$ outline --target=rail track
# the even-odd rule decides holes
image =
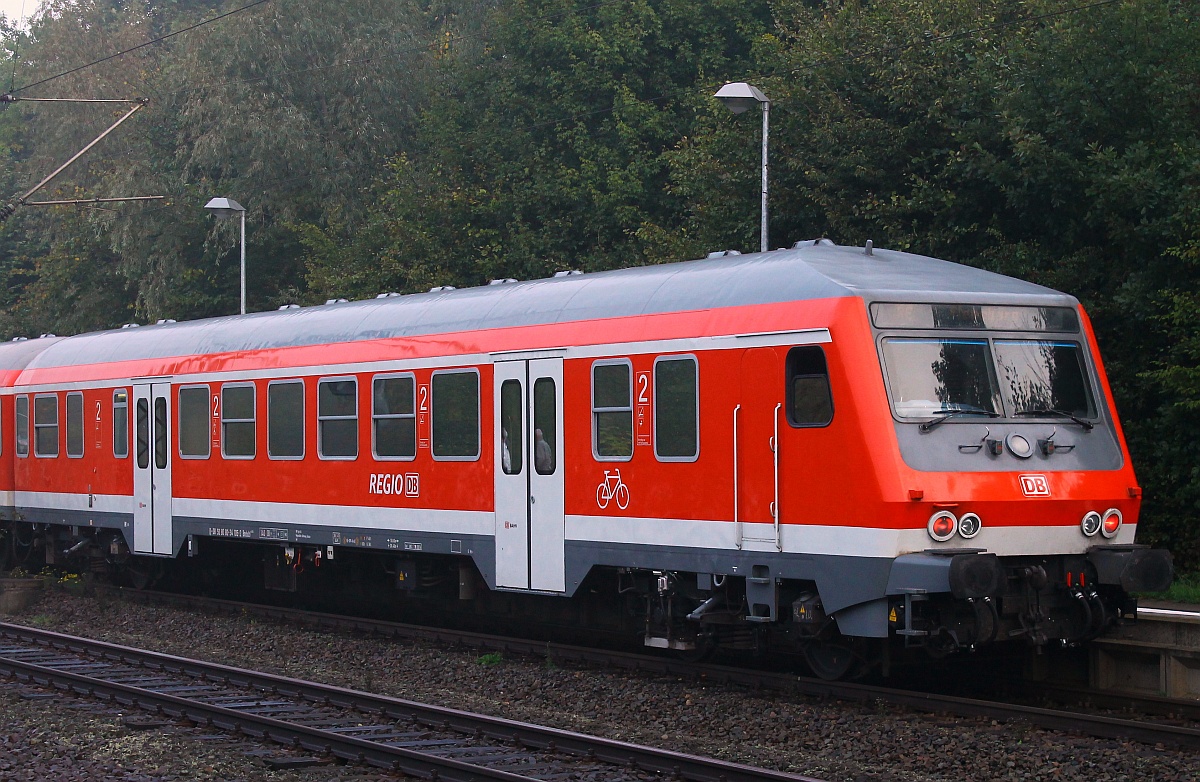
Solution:
[[[1055,731],[1200,750],[1200,703],[1175,699],[1105,693],[1042,682],[1031,685],[1039,702],[1083,705],[1078,709],[1052,708],[849,682],[832,682],[790,674],[730,666],[688,662],[667,657],[561,644],[461,630],[408,624],[171,593],[100,587],[125,600],[204,611],[251,615],[293,626],[462,645],[484,651],[540,656],[559,664],[578,664],[639,670],[819,698],[874,703],[881,702],[925,712],[1009,722],[1022,722]],[[1162,721],[1145,721],[1144,715],[1159,715]],[[1096,710],[1124,713],[1131,716],[1116,716]]]
[[[431,780],[521,782],[532,779],[637,782],[668,778],[685,782],[821,782],[811,778],[653,748],[200,661],[9,624],[0,624],[0,674],[34,685],[93,698],[284,745]]]

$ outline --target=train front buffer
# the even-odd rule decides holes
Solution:
[[[974,649],[997,641],[1022,640],[1037,647],[1052,643],[1066,646],[1090,641],[1114,623],[1136,620],[1137,601],[1134,593],[1167,589],[1173,577],[1170,552],[1136,544],[1107,544],[1101,540],[1081,554],[1037,556],[1004,556],[966,549],[931,550],[899,556],[892,565],[887,589],[889,632],[903,638],[906,646],[919,646],[936,655],[962,649]]]

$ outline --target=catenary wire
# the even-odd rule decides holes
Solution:
[[[164,35],[91,62],[23,86],[11,91],[15,93],[29,89],[86,69],[143,48],[169,39],[221,20],[266,3],[271,0],[255,0],[249,4]]]

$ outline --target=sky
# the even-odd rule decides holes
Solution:
[[[24,16],[31,15],[36,8],[40,4],[41,0],[0,0],[0,13],[12,20],[20,19],[23,15],[22,8],[24,8]]]

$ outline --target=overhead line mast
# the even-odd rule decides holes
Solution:
[[[32,98],[19,97],[11,94],[0,95],[0,105],[7,105],[18,101],[35,102],[106,103],[134,103],[133,107],[114,123],[36,185],[17,198],[0,207],[0,222],[4,221],[14,213],[17,207],[25,205],[56,205],[69,202],[30,202],[28,199],[81,157],[135,113],[149,103],[149,98],[123,99]],[[144,196],[113,199],[78,199],[79,203],[88,203],[102,200],[109,201],[158,200],[164,196]]]

